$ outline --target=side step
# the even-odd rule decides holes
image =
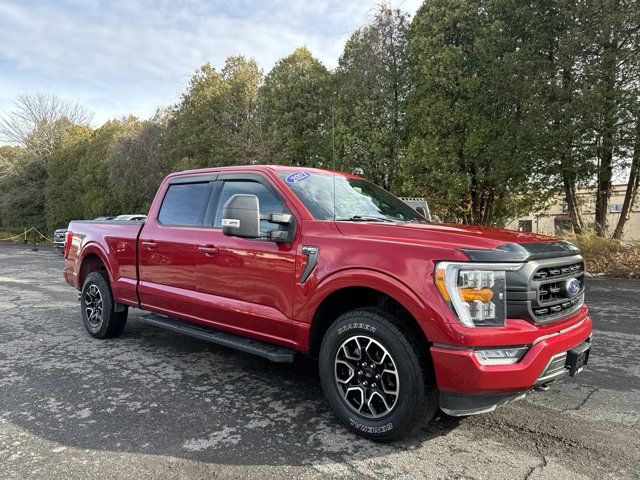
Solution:
[[[144,323],[193,337],[223,346],[238,350],[265,358],[274,362],[285,363],[289,363],[293,362],[295,351],[287,348],[225,332],[201,327],[166,316],[153,313],[148,313],[138,318]]]

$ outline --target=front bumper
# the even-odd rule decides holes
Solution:
[[[592,320],[586,315],[574,324],[552,333],[547,333],[533,340],[528,351],[517,363],[506,365],[485,365],[478,362],[473,348],[436,344],[430,346],[438,387],[441,393],[441,407],[445,413],[463,415],[491,411],[497,406],[522,397],[535,388],[544,385],[568,372],[564,365],[567,351],[589,340],[592,332]]]

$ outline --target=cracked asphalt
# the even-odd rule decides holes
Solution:
[[[595,339],[589,365],[578,377],[553,383],[548,391],[537,393],[485,415],[457,419],[440,415],[428,429],[414,439],[392,444],[376,444],[351,434],[337,422],[322,394],[314,363],[303,358],[290,365],[281,365],[141,324],[135,309],[121,338],[99,342],[89,337],[81,323],[76,292],[62,281],[62,257],[47,247],[33,253],[24,245],[0,245],[0,479],[170,478],[489,478],[494,479],[533,478],[640,478],[640,280],[589,279],[587,298],[595,323]]]

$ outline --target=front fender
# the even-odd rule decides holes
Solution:
[[[338,271],[324,278],[307,298],[307,302],[297,311],[297,321],[307,325],[310,331],[315,313],[324,300],[333,293],[345,288],[356,287],[364,287],[384,293],[398,302],[414,317],[429,339],[429,325],[434,317],[431,307],[404,283],[388,274],[377,270],[360,268],[355,268]]]

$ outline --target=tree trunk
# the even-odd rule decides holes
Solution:
[[[607,220],[609,201],[611,195],[612,183],[613,140],[608,131],[602,140],[601,153],[599,161],[599,166],[597,174],[597,185],[596,198],[595,217],[596,231],[599,237],[607,237],[608,222]]]
[[[606,237],[608,233],[608,209],[612,188],[613,160],[615,142],[614,137],[616,126],[616,112],[617,108],[615,96],[617,67],[615,42],[612,42],[605,47],[603,54],[603,84],[604,89],[603,96],[603,118],[600,131],[600,140],[598,148],[598,168],[597,172],[595,218],[596,228],[598,236]]]
[[[636,120],[636,130],[634,146],[634,152],[626,191],[622,209],[618,222],[612,237],[619,240],[623,238],[625,224],[629,218],[632,209],[635,202],[640,184],[640,115]]]
[[[563,183],[568,212],[572,222],[574,233],[578,235],[584,232],[584,224],[580,210],[580,207],[578,203],[576,192],[575,181],[564,173],[563,178]]]

